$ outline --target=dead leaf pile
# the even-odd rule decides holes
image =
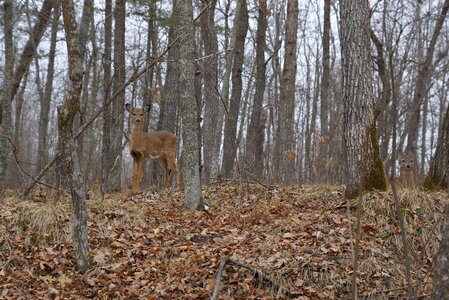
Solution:
[[[350,297],[355,222],[354,203],[346,203],[339,188],[328,186],[309,186],[267,189],[256,185],[210,185],[203,190],[204,200],[211,206],[207,213],[190,211],[183,206],[183,192],[164,193],[146,192],[135,195],[128,193],[113,195],[104,199],[92,195],[87,202],[89,217],[88,226],[91,257],[91,267],[86,274],[77,273],[71,238],[71,201],[19,200],[12,198],[5,201],[0,208],[0,299],[80,299],[87,298],[110,299],[209,299],[213,293],[217,268],[223,256],[244,263],[270,277],[272,281],[263,280],[248,270],[237,265],[228,265],[223,270],[219,299],[260,299],[283,298],[310,299],[341,299]],[[360,265],[358,277],[359,295],[374,299],[395,298],[405,295],[405,280],[400,233],[390,193],[373,192],[363,197],[362,237],[360,247]],[[448,201],[444,194],[402,191],[401,204],[405,213],[413,263],[412,273],[419,295],[429,294],[431,285],[431,259],[435,250],[442,207]]]

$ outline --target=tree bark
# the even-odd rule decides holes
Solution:
[[[341,5],[341,35],[343,74],[343,98],[344,104],[343,127],[343,150],[345,161],[345,180],[348,185],[358,190],[359,184],[365,190],[377,189],[386,190],[386,181],[380,156],[374,117],[373,90],[373,83],[371,67],[370,42],[369,6],[367,0],[342,0]]]
[[[180,99],[182,115],[182,126],[183,150],[182,154],[183,166],[182,171],[184,183],[185,203],[187,208],[195,210],[203,210],[204,206],[202,198],[199,167],[199,142],[197,132],[197,112],[195,98],[194,83],[195,65],[194,61],[195,49],[194,43],[195,39],[193,19],[193,9],[191,0],[176,0],[179,14],[178,13],[176,36],[184,36],[179,47],[179,73]]]
[[[106,105],[111,94],[111,65],[112,57],[111,53],[112,43],[112,0],[105,0],[105,4],[104,45],[103,72],[104,72],[103,87],[103,103],[104,111],[103,109],[102,136],[102,152],[101,156],[102,166],[102,172],[101,189],[103,194],[112,192],[112,188],[110,176],[112,169],[112,161],[110,158],[111,136],[111,126],[112,122],[111,111],[111,105]]]
[[[5,183],[11,148],[9,141],[6,137],[10,137],[12,132],[11,104],[12,94],[14,63],[13,25],[13,0],[5,0],[3,4],[3,14],[4,36],[5,58],[5,62],[3,86],[3,93],[0,102],[1,107],[0,112],[0,134],[5,136],[0,136],[0,199],[4,198],[5,187],[6,183]]]
[[[62,170],[70,189],[74,213],[73,215],[74,247],[77,265],[80,271],[85,272],[89,265],[89,252],[87,228],[87,214],[85,202],[86,195],[78,157],[73,136],[73,123],[75,115],[78,112],[80,103],[80,94],[82,89],[83,79],[83,60],[81,55],[83,46],[79,45],[81,41],[85,41],[87,38],[88,31],[81,28],[79,33],[77,29],[75,11],[72,0],[62,0],[62,8],[68,53],[69,67],[69,85],[66,92],[64,104],[58,108],[58,123],[59,141],[61,146],[62,156]],[[88,20],[92,11],[92,2],[89,0],[84,0],[83,20],[86,16]]]
[[[261,122],[266,120],[262,116],[262,108],[266,84],[266,78],[265,49],[265,44],[267,25],[267,6],[265,0],[259,1],[256,40],[256,84],[254,98],[249,126],[248,130],[246,146],[246,163],[249,164],[249,173],[259,179],[261,180],[263,168],[263,158],[262,158],[264,138],[264,128],[265,124]]]
[[[237,125],[242,94],[242,71],[244,59],[244,46],[248,28],[248,13],[246,0],[241,0],[237,3],[240,5],[240,14],[235,16],[238,18],[238,22],[237,26],[238,30],[235,41],[233,62],[232,69],[232,90],[229,105],[229,110],[225,120],[223,160],[222,170],[224,178],[231,178],[237,149],[236,141]]]
[[[201,9],[204,9],[209,4],[209,8],[201,17],[201,35],[204,47],[204,55],[207,57],[204,61],[203,81],[204,85],[204,113],[203,136],[203,142],[204,162],[203,169],[204,183],[209,183],[212,176],[213,152],[215,148],[215,138],[219,122],[217,122],[219,116],[220,102],[218,91],[218,62],[217,58],[218,46],[217,35],[215,29],[214,17],[217,0],[201,0]]]
[[[122,141],[124,126],[125,90],[122,90],[112,104],[112,111],[111,115],[112,119],[110,130],[111,129],[111,148],[109,159],[111,160],[110,185],[112,191],[121,191],[121,177],[122,155]],[[126,0],[116,0],[114,16],[115,20],[114,34],[114,70],[113,93],[115,93],[121,89],[125,82],[125,31],[126,9]]]
[[[328,156],[329,136],[329,102],[330,80],[330,30],[331,32],[330,23],[330,0],[324,0],[323,28],[322,45],[322,71],[320,95],[320,139],[319,162],[318,166],[320,177],[320,181],[323,182],[327,179],[327,172],[324,171]]]
[[[275,169],[275,173],[279,182],[283,182],[287,184],[292,184],[295,178],[296,173],[294,167],[295,163],[294,146],[294,124],[296,75],[297,65],[296,61],[297,41],[298,17],[299,10],[298,7],[298,0],[288,0],[287,5],[287,15],[285,31],[285,56],[284,65],[280,82],[279,113],[278,124],[276,134],[276,145],[275,154],[279,162]]]

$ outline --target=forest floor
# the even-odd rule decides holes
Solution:
[[[211,184],[203,189],[204,199],[211,206],[207,213],[187,210],[184,206],[182,192],[165,193],[150,191],[137,194],[127,193],[112,195],[102,199],[92,194],[87,202],[89,241],[92,262],[89,270],[84,275],[76,271],[71,234],[71,205],[68,195],[57,196],[48,191],[37,189],[27,200],[21,201],[11,197],[0,205],[0,299],[209,299],[214,291],[219,264],[229,257],[221,275],[218,299],[350,299],[356,202],[346,203],[341,188],[333,186],[306,186],[268,189],[257,184]],[[364,196],[360,248],[359,272],[357,279],[359,297],[366,299],[396,299],[406,295],[406,282],[401,237],[391,192],[373,192]],[[412,262],[412,275],[416,294],[426,300],[431,289],[432,258],[438,238],[442,208],[448,200],[446,193],[426,193],[418,191],[403,190],[399,193],[402,209],[405,215]]]

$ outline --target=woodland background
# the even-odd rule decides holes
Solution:
[[[338,2],[328,1],[300,1],[298,9],[295,57],[296,71],[291,79],[294,84],[294,99],[290,104],[282,94],[282,86],[285,51],[286,1],[244,2],[247,21],[239,25],[235,1],[197,2],[193,6],[196,16],[207,4],[212,7],[195,24],[195,89],[202,153],[201,157],[203,184],[222,176],[227,179],[244,176],[270,183],[284,181],[283,156],[294,163],[290,180],[296,183],[313,183],[318,182],[341,183],[344,160],[342,156],[343,134],[343,104]],[[371,46],[373,86],[373,99],[376,111],[381,158],[388,170],[392,160],[392,141],[395,134],[397,150],[413,150],[416,154],[417,175],[421,181],[428,170],[447,108],[448,26],[444,21],[437,37],[434,28],[441,13],[442,1],[382,1],[371,4]],[[18,1],[13,5],[13,46],[18,88],[12,104],[11,134],[21,168],[29,174],[36,174],[57,153],[57,107],[62,104],[67,81],[67,53],[60,9],[51,9],[50,1]],[[175,18],[172,5],[158,1],[128,1],[126,5],[117,3],[105,11],[105,3],[95,2],[85,45],[83,89],[75,126],[83,126],[111,95],[144,64],[146,59],[158,56],[175,37]],[[130,83],[105,113],[95,120],[77,140],[82,172],[87,186],[101,186],[106,191],[125,187],[130,180],[132,164],[126,147],[127,117],[122,104],[129,101],[138,106],[148,103],[153,104],[148,130],[167,130],[181,136],[182,126],[177,79],[177,47],[172,47],[166,56],[146,73]],[[28,178],[12,163],[9,169],[6,182],[8,187],[19,188]],[[279,154],[280,138],[287,129],[291,146],[285,154]],[[154,170],[144,184],[157,183],[161,173]],[[42,38],[33,45],[37,32],[36,25],[41,25]],[[110,178],[102,178],[102,165],[105,170],[114,169]],[[233,57],[230,50],[235,48],[241,57]],[[419,74],[425,76],[424,86],[419,84]],[[282,108],[288,104],[289,119]],[[104,131],[109,131],[109,141],[104,139]],[[29,64],[19,65],[27,57]],[[2,42],[0,54],[6,51]],[[117,20],[120,9],[124,16]],[[150,169],[158,168],[157,162]]]
[[[279,296],[334,298],[342,295],[356,299],[359,293],[414,297],[417,292],[444,300],[448,290],[447,280],[449,239],[449,209],[446,198],[436,190],[448,188],[449,156],[448,55],[449,49],[448,0],[442,1],[245,1],[142,1],[4,0],[2,7],[1,56],[0,195],[3,200],[0,245],[3,249],[0,277],[7,280],[0,293],[10,296],[21,292],[15,286],[29,287],[28,293],[42,293],[50,285],[58,288],[53,293],[63,298],[69,295],[129,297],[143,291],[148,297],[215,296],[220,282],[206,279],[222,256],[221,262],[257,272],[254,278],[223,274],[232,286],[227,288],[227,298],[268,296],[249,284],[256,278]],[[203,210],[204,215],[180,209],[181,192],[128,194],[133,162],[128,152],[128,116],[124,109],[126,101],[137,107],[151,104],[146,130],[166,130],[178,135],[178,162],[183,176],[185,205],[192,210]],[[394,177],[399,176],[396,160],[401,152],[413,153],[417,187],[427,190],[396,193]],[[153,161],[148,167],[143,187],[160,186],[161,168]],[[173,280],[173,262],[180,270],[190,270],[192,274]],[[386,273],[374,268],[391,262],[398,268]],[[73,213],[71,234],[66,228],[70,209]],[[313,265],[312,276],[301,267],[303,263]],[[217,207],[204,211],[203,199]],[[278,270],[268,275],[259,269],[272,267]],[[369,261],[387,249],[383,260]],[[168,269],[163,276],[152,276],[163,268]],[[325,184],[345,184],[344,190]],[[241,294],[231,284],[247,289]],[[212,261],[205,270],[197,265]],[[216,182],[237,182],[223,187]],[[257,270],[241,261],[256,263]],[[304,248],[302,243],[310,243],[315,249]],[[185,225],[180,227],[172,223],[174,219]],[[266,254],[267,260],[252,259]],[[322,184],[317,191],[310,184]],[[351,196],[361,196],[353,203]]]

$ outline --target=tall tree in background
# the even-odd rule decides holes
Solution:
[[[12,88],[14,65],[13,25],[13,0],[5,0],[3,4],[3,14],[4,36],[5,58],[5,64],[3,84],[3,92],[0,101],[0,182],[0,199],[4,198],[5,186],[5,181],[11,148],[8,137],[11,137],[12,131],[11,108]]]
[[[57,1],[54,8],[51,26],[50,48],[48,56],[47,74],[43,97],[40,104],[39,127],[38,156],[37,165],[40,170],[47,162],[48,158],[48,135],[49,117],[51,100],[52,96],[54,71],[56,51],[57,33],[58,33],[60,10],[60,1]]]
[[[256,86],[250,123],[249,123],[246,146],[246,161],[249,165],[249,170],[252,174],[252,176],[260,177],[263,170],[263,160],[262,156],[263,152],[264,132],[265,119],[262,116],[262,107],[266,84],[266,78],[265,49],[265,44],[267,25],[267,6],[265,0],[259,1],[257,25],[256,44]]]
[[[329,120],[328,116],[329,112],[329,101],[330,79],[330,30],[331,32],[330,23],[330,0],[324,0],[324,14],[322,42],[322,73],[320,95],[320,123],[321,137],[320,144],[319,161],[318,165],[320,177],[319,181],[324,182],[326,178],[325,166],[328,156],[328,148],[330,136],[329,135]]]
[[[207,6],[209,6],[201,17],[201,35],[204,48],[204,54],[206,57],[203,64],[204,68],[203,74],[204,90],[204,112],[203,135],[204,163],[203,170],[204,182],[208,183],[210,179],[211,175],[213,160],[213,152],[215,148],[215,136],[217,131],[218,123],[219,109],[221,105],[218,92],[218,59],[217,61],[218,44],[214,21],[216,4],[217,0],[201,0],[201,8],[203,9]]]
[[[284,66],[280,83],[279,114],[276,135],[277,137],[275,149],[275,171],[278,181],[288,184],[293,183],[295,171],[294,167],[295,163],[295,156],[291,154],[294,149],[294,126],[295,104],[295,89],[297,64],[296,60],[298,20],[298,0],[288,0],[287,7],[287,13],[285,29],[285,53]]]
[[[176,123],[179,95],[180,91],[178,86],[180,73],[178,64],[179,48],[177,47],[172,47],[168,53],[168,57],[166,79],[162,96],[162,106],[159,127],[158,125],[158,130],[166,130],[172,133],[176,133]],[[178,29],[176,28],[180,24],[176,22],[169,28],[169,43],[170,43],[179,36],[176,33]],[[179,15],[178,1],[173,1],[172,12],[172,19],[177,20],[179,19]]]
[[[110,155],[111,165],[110,182],[112,191],[119,191],[121,188],[122,151],[122,140],[124,125],[125,89],[124,91],[123,89],[112,103],[112,111],[111,116],[112,120],[110,129],[111,139]],[[117,93],[125,83],[125,31],[126,9],[126,0],[116,0],[114,16],[115,20],[114,34],[114,70],[113,93]]]
[[[180,99],[182,118],[182,127],[183,149],[182,155],[183,161],[183,166],[182,171],[184,182],[185,204],[189,209],[200,210],[204,209],[201,190],[199,166],[199,144],[197,126],[197,112],[194,91],[194,83],[195,65],[194,60],[195,56],[195,30],[193,22],[193,9],[191,0],[176,0],[179,12],[177,22],[177,36],[182,36],[179,47],[179,72]]]
[[[102,193],[108,193],[112,191],[112,187],[110,175],[112,170],[112,161],[110,158],[111,136],[111,105],[106,105],[111,94],[111,63],[112,57],[111,53],[112,43],[112,0],[105,0],[105,7],[104,42],[103,71],[104,69],[103,88],[103,104],[104,108],[103,113],[102,134],[101,173],[102,178],[101,181],[101,187]]]
[[[434,54],[437,42],[439,36],[449,9],[449,0],[445,0],[435,24],[431,39],[427,48],[424,60],[418,67],[418,72],[415,81],[415,85],[414,94],[412,102],[412,113],[407,123],[406,129],[408,134],[407,145],[405,150],[416,154],[420,118],[423,101],[427,95],[431,77],[435,67],[433,63]]]
[[[58,108],[58,123],[59,143],[61,146],[62,164],[62,173],[66,180],[69,186],[73,205],[73,229],[74,249],[78,268],[82,271],[86,271],[89,265],[89,253],[87,229],[87,214],[85,202],[86,198],[86,194],[80,168],[80,163],[76,149],[73,134],[73,123],[75,115],[79,110],[80,102],[80,96],[82,89],[84,68],[83,53],[83,49],[88,37],[89,20],[92,13],[92,0],[85,0],[81,22],[88,23],[80,26],[79,33],[77,29],[75,10],[72,0],[62,0],[62,5],[64,24],[68,54],[69,68],[69,77],[68,86],[65,96],[64,104]]]
[[[237,124],[242,94],[242,73],[244,58],[244,51],[245,41],[248,29],[248,12],[246,0],[239,0],[238,5],[240,5],[239,14],[235,16],[238,20],[234,26],[237,26],[238,30],[235,41],[233,52],[232,79],[232,87],[231,96],[229,104],[229,109],[225,121],[223,152],[223,158],[222,171],[225,178],[231,178],[237,150],[236,136],[237,130]]]
[[[386,181],[380,156],[373,110],[373,85],[370,46],[370,18],[368,0],[341,0],[341,19],[341,45],[343,72],[343,99],[344,103],[343,128],[343,149],[345,161],[346,182],[357,187],[360,182],[364,183],[363,189],[373,189],[386,190]]]
[[[38,46],[44,33],[49,21],[54,2],[53,0],[45,0],[42,4],[42,6],[35,24],[31,31],[30,38],[26,43],[14,70],[14,59],[12,35],[13,24],[9,17],[12,17],[12,9],[8,7],[13,2],[4,2],[4,8],[11,11],[10,15],[5,13],[4,17],[6,22],[4,26],[5,30],[5,70],[4,91],[0,98],[1,110],[1,114],[0,131],[3,136],[0,140],[0,198],[4,196],[5,181],[9,160],[11,148],[9,139],[12,133],[11,104],[19,88],[22,79],[27,71],[36,51],[36,47]]]
[[[447,105],[445,116],[441,125],[439,133],[435,152],[431,160],[430,164],[430,168],[428,173],[423,183],[424,188],[431,190],[436,189],[443,189],[448,188],[449,178],[449,111],[449,105]]]

